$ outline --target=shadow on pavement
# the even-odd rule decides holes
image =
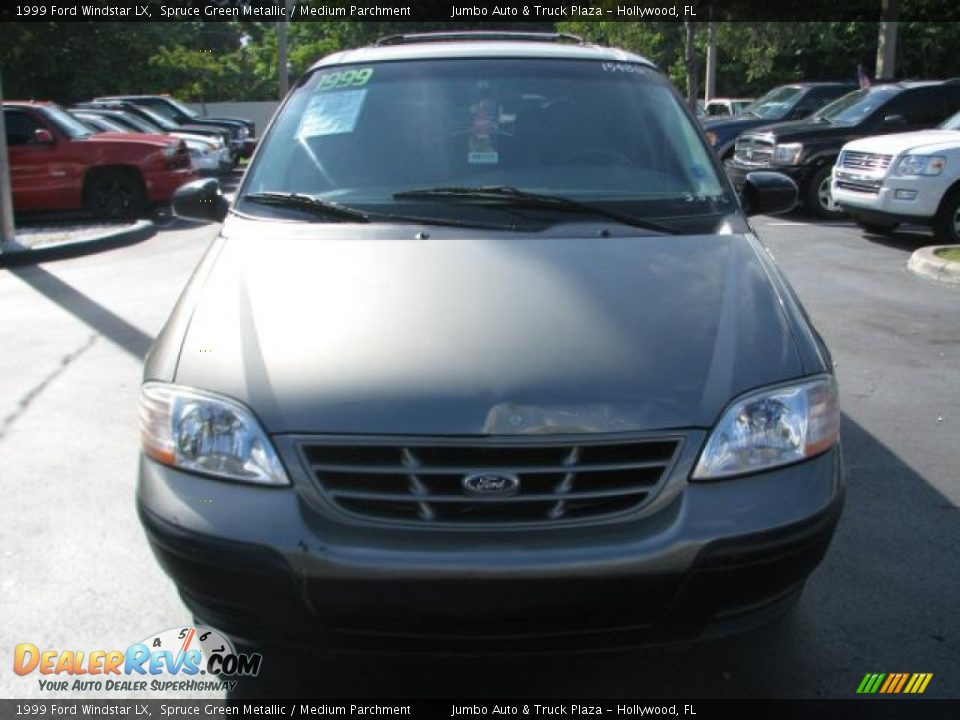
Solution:
[[[24,266],[22,267],[8,267],[7,271],[46,297],[136,358],[141,359],[145,356],[152,342],[153,338],[111,311],[40,266]]]
[[[452,655],[360,655],[321,653],[292,653],[265,648],[262,676],[241,682],[231,697],[240,698],[532,698],[597,698],[852,697],[865,671],[921,671],[937,673],[941,686],[930,690],[941,697],[955,696],[960,688],[960,662],[933,659],[954,656],[943,646],[960,638],[960,619],[952,599],[960,596],[960,579],[954,553],[960,542],[958,509],[856,422],[845,416],[842,432],[847,469],[847,502],[838,532],[823,564],[815,571],[798,606],[775,624],[740,636],[697,644],[599,653],[475,657]],[[850,668],[851,644],[854,656],[863,661]]]
[[[882,245],[908,253],[912,253],[919,248],[940,243],[933,235],[929,229],[913,228],[903,230],[899,229],[889,233],[875,233],[861,230],[864,240],[877,244]]]

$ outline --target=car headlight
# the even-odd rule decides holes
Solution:
[[[898,163],[894,174],[900,176],[935,176],[940,174],[946,165],[946,158],[942,156],[916,155],[905,155]]]
[[[785,144],[779,144],[775,145],[773,156],[773,162],[777,164],[790,165],[798,164],[804,146],[800,143],[787,143]]]
[[[241,482],[275,486],[290,485],[285,471],[270,441],[249,409],[236,401],[213,394],[167,384],[150,382],[143,385],[140,397],[140,424],[142,447],[145,454],[158,462],[185,470]]]
[[[713,131],[707,131],[705,134],[706,138],[711,147],[716,146],[717,142],[717,134]]]
[[[238,138],[242,140],[242,139],[246,139],[249,135],[249,130],[245,127],[241,127],[238,132]]]
[[[174,145],[169,145],[162,148],[162,156],[167,159],[175,157],[181,151],[181,147],[178,143]]]
[[[712,431],[691,478],[695,480],[715,479],[753,472],[797,462],[817,455],[831,448],[838,440],[840,419],[835,380],[828,375],[810,381],[753,392],[736,400],[729,405]]]

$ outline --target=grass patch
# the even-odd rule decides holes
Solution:
[[[935,253],[938,257],[949,261],[960,262],[960,246],[950,246],[952,247],[943,248],[936,250]]]

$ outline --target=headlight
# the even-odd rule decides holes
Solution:
[[[773,158],[773,162],[777,164],[790,165],[798,164],[804,146],[800,143],[788,143],[786,144],[777,144],[774,149]]]
[[[249,136],[249,132],[247,128],[245,127],[241,127],[238,132],[238,138],[241,139],[245,139]]]
[[[168,159],[176,156],[180,150],[180,145],[179,144],[175,145],[171,145],[167,146],[162,149],[162,153],[163,157]]]
[[[234,400],[208,393],[160,383],[147,383],[142,387],[140,399],[140,426],[143,451],[149,457],[158,462],[186,470],[242,482],[276,486],[291,484],[271,443],[250,410]]]
[[[717,136],[715,132],[711,131],[706,131],[705,135],[711,147],[716,146],[717,142]]]
[[[838,441],[840,420],[836,384],[832,377],[821,377],[811,381],[753,392],[735,401],[728,407],[711,433],[692,476],[696,480],[720,478],[757,471],[801,461],[826,451]]]
[[[935,176],[940,174],[946,165],[946,158],[942,156],[914,155],[905,155],[898,163],[894,174],[901,176],[916,176],[920,175],[929,176]]]

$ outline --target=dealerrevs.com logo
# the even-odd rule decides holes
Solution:
[[[230,641],[216,630],[205,627],[178,627],[156,633],[121,650],[75,650],[41,649],[33,643],[16,644],[14,655],[14,672],[22,677],[38,673],[39,690],[52,691],[210,691],[233,690],[238,682],[233,677],[253,677],[259,674],[262,658],[259,653],[238,653]]]

